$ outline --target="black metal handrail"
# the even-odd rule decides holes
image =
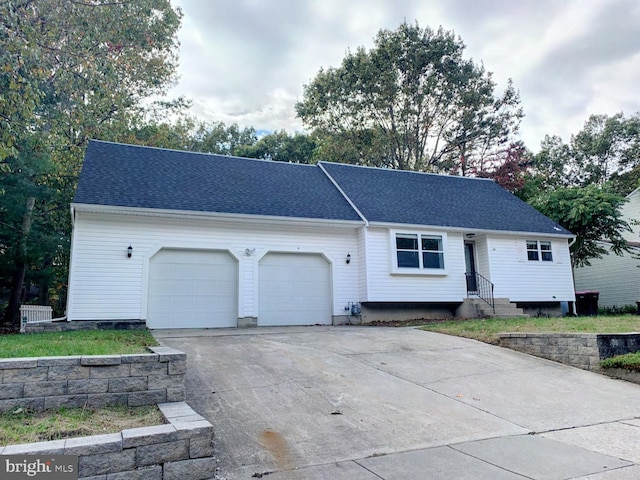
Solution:
[[[491,306],[494,314],[495,314],[494,288],[494,284],[486,278],[476,272],[466,272],[467,288],[467,296],[472,295],[476,295]]]

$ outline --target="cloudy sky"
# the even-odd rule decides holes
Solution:
[[[180,37],[180,82],[170,93],[185,96],[193,101],[192,113],[203,120],[252,126],[258,130],[302,130],[303,126],[295,116],[294,103],[302,97],[303,85],[311,81],[321,67],[339,66],[347,49],[372,46],[375,34],[382,28],[396,29],[402,21],[455,31],[467,46],[466,55],[492,72],[501,91],[510,77],[519,91],[526,118],[521,123],[520,136],[531,150],[537,151],[544,134],[558,134],[566,141],[579,130],[591,113],[613,114],[622,110],[627,115],[640,111],[640,0],[234,0],[172,0],[183,9],[184,16]]]

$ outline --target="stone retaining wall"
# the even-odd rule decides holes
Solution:
[[[167,420],[169,424],[124,430],[119,433],[27,444],[0,447],[0,455],[79,455],[79,478],[87,480],[197,480],[215,477],[216,461],[213,457],[213,428],[211,424],[195,412],[184,402],[159,404],[160,409]]]
[[[181,402],[185,400],[184,375],[186,371],[186,353],[165,346],[149,347],[152,353],[145,354],[20,358],[0,359],[0,413],[19,407],[24,407],[36,410],[43,410],[63,407],[101,407],[107,405],[121,405],[136,406],[158,404],[169,402]]]
[[[575,333],[504,333],[499,335],[499,345],[514,350],[588,370],[600,370],[599,364],[601,360],[615,356],[640,351],[640,333],[615,334]]]
[[[24,329],[25,333],[55,332],[65,331],[86,330],[103,330],[107,329],[120,330],[143,330],[147,328],[145,321],[139,320],[97,320],[95,321],[61,321],[42,323],[28,323],[24,325]]]

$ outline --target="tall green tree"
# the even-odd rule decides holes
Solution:
[[[621,233],[630,230],[629,224],[621,217],[620,209],[627,199],[614,193],[606,186],[593,184],[585,187],[561,187],[554,190],[543,192],[534,198],[530,202],[535,208],[572,232],[576,235],[576,240],[571,247],[572,267],[590,265],[589,259],[600,258],[609,253],[599,242],[605,240],[609,242],[611,251],[619,255],[627,250],[627,243]]]
[[[254,145],[257,140],[256,131],[251,127],[241,128],[235,123],[228,126],[221,122],[211,124],[203,123],[198,124],[192,135],[193,140],[189,150],[200,152],[224,155],[238,155],[239,150],[248,146]]]
[[[317,149],[317,144],[313,136],[302,133],[296,133],[291,135],[285,130],[281,130],[263,136],[253,145],[247,145],[241,148],[236,149],[235,155],[253,158],[258,158],[282,162],[307,164],[316,162],[315,154]]]
[[[626,118],[621,112],[612,116],[602,115],[591,115],[585,123],[582,129],[565,144],[559,136],[546,136],[541,145],[541,150],[535,157],[533,163],[533,171],[543,187],[549,188],[561,186],[585,186],[593,184],[603,184],[613,180],[618,192],[626,195],[637,179],[640,166],[640,113]]]
[[[303,99],[295,105],[297,114],[318,137],[323,153],[341,153],[347,156],[336,160],[409,170],[428,171],[454,171],[465,174],[494,150],[508,145],[509,136],[517,130],[522,114],[517,93],[510,82],[502,96],[495,95],[496,85],[491,76],[483,67],[463,57],[464,43],[452,33],[441,29],[434,30],[404,23],[395,31],[383,29],[378,33],[370,50],[360,47],[354,52],[348,52],[340,67],[321,69],[312,82],[304,87]]]
[[[17,323],[18,310],[25,279],[40,277],[43,289],[48,291],[53,283],[60,287],[65,283],[70,225],[68,206],[72,198],[85,146],[89,138],[101,138],[115,124],[125,125],[133,118],[142,116],[148,107],[145,102],[149,97],[162,94],[174,80],[177,63],[177,31],[180,25],[181,11],[173,8],[168,0],[85,1],[15,0],[0,2],[0,157],[3,167],[1,188],[5,193],[0,199],[0,211],[14,211],[1,234],[0,244],[14,243],[19,248],[3,250],[1,279],[11,278],[0,287],[9,293],[3,320]],[[35,232],[48,241],[33,242]],[[61,303],[65,293],[58,289],[56,294]],[[42,151],[46,152],[47,163],[42,161]],[[53,272],[43,279],[43,272]],[[33,193],[45,191],[46,196]],[[11,232],[17,236],[12,241]]]

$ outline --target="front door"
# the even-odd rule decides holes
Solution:
[[[474,242],[464,242],[465,252],[465,261],[466,275],[467,289],[468,293],[477,293],[477,283],[475,262],[474,247]]]

